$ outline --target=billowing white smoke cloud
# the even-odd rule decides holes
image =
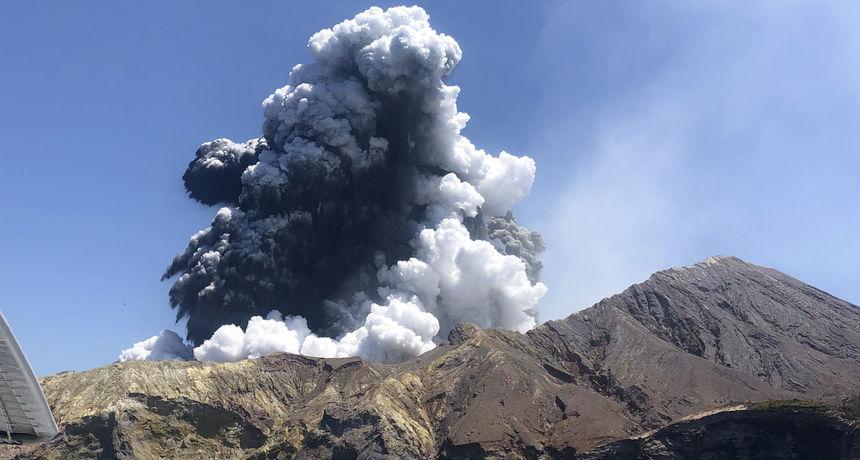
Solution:
[[[414,302],[406,302],[391,297],[386,305],[373,305],[365,321],[365,326],[347,334],[339,340],[317,336],[310,331],[305,320],[300,317],[283,318],[278,311],[271,311],[266,318],[255,316],[251,318],[245,331],[235,325],[225,325],[219,328],[212,337],[194,350],[194,357],[201,361],[233,361],[249,358],[255,358],[269,353],[286,352],[316,357],[340,357],[361,356],[373,361],[388,362],[400,361],[430,350],[435,346],[432,339],[439,332],[439,323],[432,314],[421,311]]]
[[[224,279],[226,254],[241,254],[240,260],[266,261],[269,254],[256,248],[265,240],[281,245],[285,239],[272,237],[283,228],[303,229],[313,218],[307,211],[258,217],[248,212],[288,200],[301,171],[312,171],[336,189],[344,163],[355,177],[390,160],[390,154],[415,156],[411,180],[415,187],[403,187],[406,205],[423,207],[420,219],[402,227],[412,229],[412,255],[389,265],[381,254],[375,268],[375,295],[360,291],[355,294],[363,306],[348,309],[367,313],[350,331],[335,339],[315,335],[301,316],[283,316],[278,311],[251,317],[244,331],[237,325],[225,324],[193,351],[200,361],[232,361],[278,351],[321,357],[359,356],[378,362],[398,362],[430,350],[455,325],[462,322],[525,331],[535,326],[535,308],[547,287],[534,279],[540,267],[535,255],[543,248],[539,236],[518,227],[509,212],[530,190],[535,174],[534,160],[502,152],[497,156],[489,155],[460,134],[470,117],[456,109],[458,87],[445,85],[442,80],[461,60],[461,50],[455,40],[430,28],[428,15],[419,7],[397,7],[384,11],[376,7],[310,37],[309,47],[317,62],[293,68],[289,83],[263,101],[265,140],[239,145],[223,139],[203,146],[187,174],[203,183],[221,167],[244,168],[241,178],[240,208],[221,208],[211,227],[195,235],[185,254],[176,259],[167,276],[183,272],[171,293],[189,313],[189,324],[205,315],[194,313],[199,303],[222,295],[224,304],[240,295],[223,291]],[[393,140],[375,136],[384,101],[405,99],[416,105],[417,118],[408,138],[400,140],[398,152],[390,152]],[[224,190],[204,190],[196,194],[217,201]],[[141,359],[157,359],[153,353],[133,355]],[[327,212],[322,202],[314,212]],[[357,67],[357,76],[346,73]],[[191,292],[189,286],[205,286]],[[233,241],[240,234],[242,245]],[[273,262],[259,265],[274,268]]]
[[[546,287],[540,283],[532,284],[526,274],[524,262],[518,257],[502,254],[488,241],[471,239],[468,231],[460,220],[453,218],[445,218],[433,229],[423,229],[416,241],[417,252],[415,257],[380,271],[380,277],[391,284],[395,293],[401,292],[415,295],[418,299],[411,301],[424,310],[430,312],[438,319],[442,330],[447,331],[459,323],[470,322],[483,327],[497,327],[525,332],[535,326],[535,313],[533,308],[546,291]]]
[[[136,343],[131,347],[122,351],[119,356],[119,361],[140,360],[187,360],[193,358],[192,348],[186,344],[180,336],[171,330],[163,330],[160,334]]]
[[[245,331],[234,325],[225,325],[218,329],[215,334],[202,345],[194,349],[194,358],[203,361],[234,361],[246,358],[255,358],[269,353],[278,352],[300,353],[303,341],[311,334],[306,321],[300,317],[289,317],[285,318],[277,311],[271,311],[265,319],[259,316],[255,316],[250,319]]]

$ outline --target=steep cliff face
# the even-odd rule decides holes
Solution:
[[[316,359],[284,354],[225,364],[190,362],[129,362],[78,373],[65,373],[43,379],[42,384],[63,433],[47,443],[0,448],[0,455],[45,458],[480,458],[484,457],[567,458],[619,443],[629,450],[632,436],[658,429],[704,410],[747,402],[798,397],[831,400],[860,392],[860,309],[780,273],[731,258],[712,258],[696,266],[659,272],[646,281],[563,320],[549,322],[526,334],[461,326],[451,332],[448,342],[413,360],[395,365],[376,365],[356,359]],[[759,419],[752,417],[742,423],[755,425]]]

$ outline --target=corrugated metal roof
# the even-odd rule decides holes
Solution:
[[[0,311],[0,431],[15,434],[25,434],[41,436],[54,436],[58,431],[57,426],[53,418],[50,408],[31,368],[15,338],[8,323]]]

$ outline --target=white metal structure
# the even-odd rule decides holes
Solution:
[[[49,406],[42,390],[26,358],[16,340],[2,312],[0,312],[0,431],[4,432],[7,438],[12,434],[22,434],[51,437],[58,433],[58,429]]]

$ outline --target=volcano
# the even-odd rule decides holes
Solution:
[[[859,458],[858,396],[860,387],[860,308],[777,271],[729,257],[713,257],[692,266],[656,272],[646,281],[561,320],[547,322],[524,334],[462,324],[451,330],[445,343],[413,359],[398,364],[379,364],[356,358],[318,359],[283,353],[230,363],[205,363],[190,361],[137,361],[118,363],[85,372],[68,372],[44,378],[41,382],[62,434],[44,443],[2,448],[2,455],[32,458],[632,458],[710,458],[721,453],[738,458]]]

